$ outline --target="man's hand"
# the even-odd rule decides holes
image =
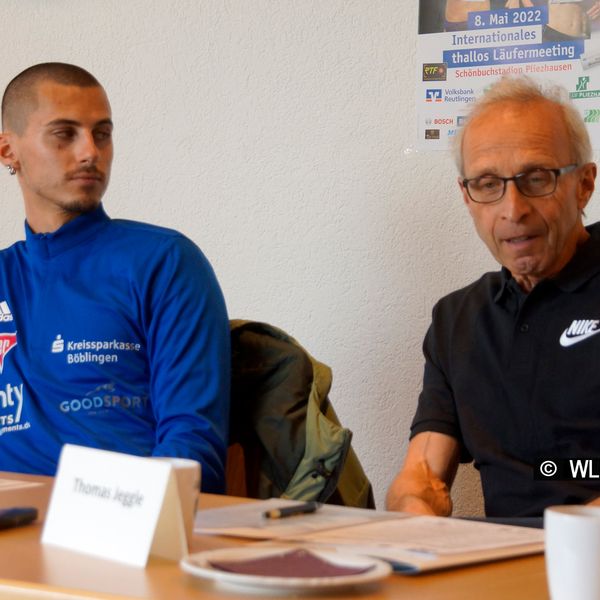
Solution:
[[[387,509],[397,511],[423,515],[430,515],[449,516],[452,512],[452,503],[448,487],[431,470],[425,461],[408,468],[405,467],[393,483],[387,495],[386,504]]]
[[[394,501],[388,501],[387,510],[391,510],[401,512],[405,512],[417,515],[421,515],[436,516],[437,514],[428,503],[419,497],[411,495],[405,495]]]
[[[402,469],[391,485],[386,498],[386,509],[417,514],[449,516],[453,510],[449,490],[457,469],[459,452],[457,440],[447,435],[434,432],[424,432],[415,436],[409,445],[406,459]]]

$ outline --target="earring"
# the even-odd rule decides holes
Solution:
[[[16,173],[16,169],[11,165],[7,165],[6,169],[7,168],[10,175],[15,175]]]

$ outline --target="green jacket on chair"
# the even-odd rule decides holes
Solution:
[[[228,493],[235,493],[257,498],[281,497],[306,501],[311,500],[358,507],[375,508],[372,488],[351,446],[352,432],[341,425],[328,398],[332,380],[331,369],[313,358],[299,343],[283,331],[265,323],[235,320],[231,323],[232,363],[232,387],[230,429],[230,449],[236,447],[243,455],[243,470],[228,464]],[[229,463],[235,460],[230,452]]]

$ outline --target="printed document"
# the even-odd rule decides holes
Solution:
[[[356,554],[381,558],[391,563],[397,571],[413,573],[544,552],[544,530],[517,526],[432,516],[416,516],[403,513],[358,509],[324,504],[316,512],[278,519],[268,519],[263,516],[266,511],[295,504],[279,498],[202,511],[196,514],[195,533],[233,536],[274,541],[316,548],[323,547]]]

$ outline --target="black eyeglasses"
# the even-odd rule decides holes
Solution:
[[[553,169],[547,168],[534,168],[518,174],[512,177],[501,177],[493,175],[484,175],[469,179],[463,179],[462,183],[472,201],[485,204],[497,202],[504,196],[508,181],[513,181],[521,194],[528,197],[539,197],[552,194],[556,189],[559,175],[567,174],[576,169],[579,165],[573,164],[560,168]]]

